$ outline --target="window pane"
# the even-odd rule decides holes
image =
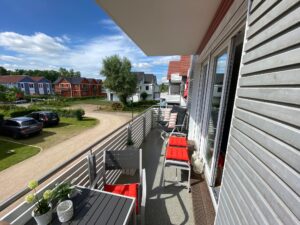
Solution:
[[[217,64],[214,72],[213,83],[212,89],[213,87],[213,93],[211,98],[210,107],[210,111],[208,119],[208,130],[207,143],[205,151],[205,157],[210,168],[211,166],[211,162],[213,155],[214,150],[216,141],[215,138],[216,137],[218,120],[220,108],[221,99],[223,88],[224,81],[224,77],[226,70],[227,64],[227,60],[228,56],[226,52],[220,56],[218,56],[216,60]]]

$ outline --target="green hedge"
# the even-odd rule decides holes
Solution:
[[[25,116],[35,111],[52,111],[57,113],[60,117],[77,118],[78,120],[82,120],[84,115],[85,115],[85,111],[82,109],[58,109],[46,108],[32,107],[28,108],[20,107],[21,108],[17,108],[14,110],[10,110],[6,112],[6,116],[7,115],[11,117],[16,117]]]

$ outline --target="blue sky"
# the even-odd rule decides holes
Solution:
[[[22,68],[27,69],[57,69],[60,67],[70,68],[81,71],[83,76],[92,77],[99,77],[99,73],[101,66],[101,62],[104,57],[114,54],[127,57],[131,60],[134,71],[142,71],[157,74],[159,82],[166,74],[169,60],[179,59],[177,56],[157,57],[147,57],[105,13],[96,3],[95,0],[0,0],[1,13],[0,28],[0,65],[10,69]]]

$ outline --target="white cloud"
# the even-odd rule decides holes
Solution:
[[[63,40],[62,38],[49,36],[43,33],[36,33],[32,35],[23,35],[13,32],[0,32],[0,46],[8,50],[14,51],[20,53],[32,55],[33,54],[41,56],[45,55],[48,56],[56,56],[69,49],[62,44]]]
[[[8,67],[10,69],[22,68],[27,69],[58,69],[59,67],[72,68],[77,71],[81,71],[82,75],[90,77],[97,77],[101,68],[102,59],[113,54],[117,54],[122,57],[127,57],[132,61],[133,70],[138,71],[143,71],[149,73],[153,73],[156,75],[165,76],[167,72],[167,65],[170,60],[177,60],[179,56],[147,57],[111,20],[104,20],[99,23],[104,26],[115,30],[114,34],[98,36],[76,45],[74,41],[65,35],[58,37],[54,37],[41,33],[36,33],[32,35],[25,35],[12,32],[0,32],[0,54],[2,48],[14,53],[10,56],[6,54],[0,58],[0,65]],[[11,62],[4,65],[1,61]]]
[[[164,84],[168,83],[169,83],[169,82],[166,76],[163,76],[161,79],[161,83],[166,83]]]
[[[11,62],[22,61],[22,58],[17,57],[8,55],[0,55],[0,61]]]

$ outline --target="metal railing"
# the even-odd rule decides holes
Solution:
[[[163,111],[156,106],[152,106],[135,117],[131,120],[119,127],[114,131],[108,134],[68,160],[50,171],[38,180],[39,186],[38,194],[42,193],[45,190],[54,188],[55,184],[71,180],[74,185],[79,185],[87,187],[90,185],[88,168],[86,156],[91,153],[96,156],[97,168],[97,173],[103,173],[103,152],[108,149],[114,149],[123,150],[127,147],[128,135],[130,135],[135,147],[139,147],[154,126],[156,126],[156,122],[159,118],[161,111]],[[10,222],[12,224],[19,224],[29,219],[31,215],[30,215],[33,205],[22,202],[0,219]],[[0,211],[4,210],[14,204],[30,192],[30,188],[24,188],[17,193],[0,203]],[[121,173],[120,170],[116,172],[111,172],[106,175],[107,181],[112,183],[117,180]],[[98,187],[102,187],[103,182],[101,178],[98,182]]]

